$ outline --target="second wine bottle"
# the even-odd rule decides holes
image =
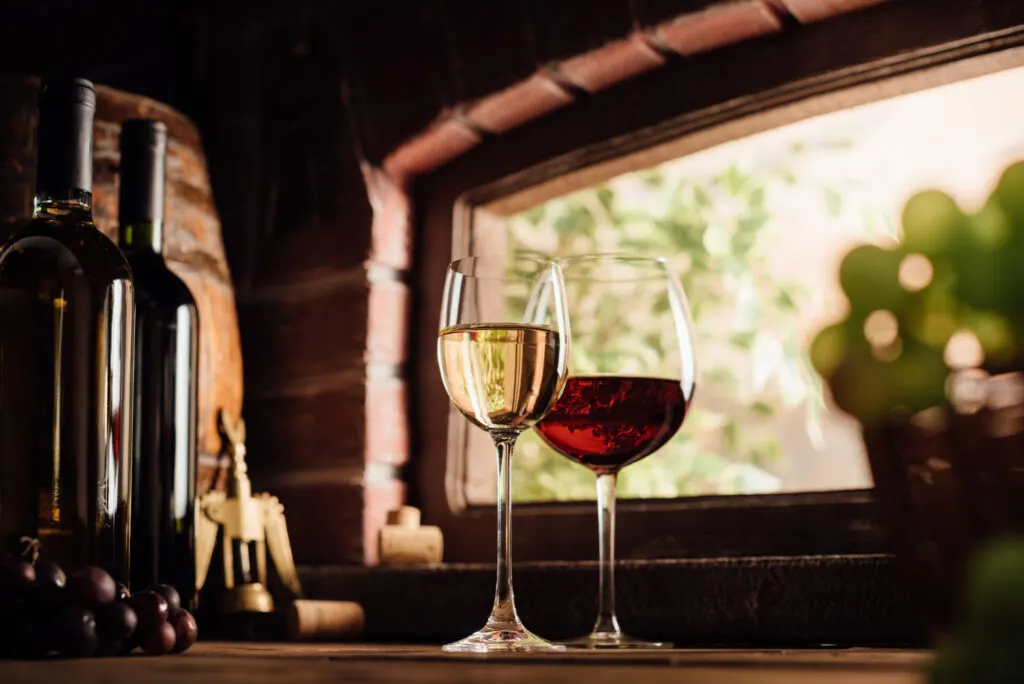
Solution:
[[[167,130],[163,123],[150,120],[128,120],[122,125],[119,208],[120,244],[132,269],[136,290],[134,476],[132,499],[131,585],[136,592],[162,582],[178,588],[185,609],[195,609],[195,510],[197,449],[198,313],[194,298],[183,281],[168,269],[163,257],[163,247]]]

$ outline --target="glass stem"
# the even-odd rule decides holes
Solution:
[[[514,604],[511,570],[510,535],[511,511],[511,476],[510,463],[518,433],[494,433],[493,438],[496,446],[497,464],[497,571],[495,600],[487,626],[504,630],[519,623]]]
[[[597,476],[597,493],[599,540],[599,560],[600,570],[598,615],[593,632],[598,633],[608,633],[617,634],[621,633],[615,612],[614,566],[615,554],[615,506],[617,473],[602,473]]]

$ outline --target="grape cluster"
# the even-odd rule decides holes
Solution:
[[[56,654],[65,657],[113,656],[129,654],[137,648],[150,655],[184,652],[196,642],[197,626],[194,617],[181,607],[179,593],[170,585],[161,585],[131,595],[125,586],[115,582],[109,574],[97,567],[85,567],[68,578],[56,563],[41,561],[33,564],[23,559],[13,559],[0,563],[0,656],[30,658]]]
[[[893,246],[859,245],[846,254],[839,268],[839,281],[850,305],[845,318],[819,332],[810,349],[813,366],[829,383],[836,405],[868,424],[898,408],[912,413],[944,404],[956,393],[947,381],[953,371],[981,368],[988,372],[1019,370],[1018,361],[1024,350],[1024,210],[1024,161],[1005,168],[997,185],[983,207],[974,213],[965,212],[952,197],[935,190],[921,192],[909,199],[902,214],[903,240]],[[971,354],[948,354],[956,337],[971,344]]]

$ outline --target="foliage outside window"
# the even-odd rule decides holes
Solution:
[[[781,458],[779,439],[743,428],[746,422],[773,418],[783,407],[803,409],[807,433],[822,447],[821,423],[824,404],[820,379],[809,364],[800,325],[800,310],[813,295],[799,280],[780,278],[768,268],[764,254],[772,239],[771,198],[791,192],[802,181],[795,175],[792,162],[797,157],[847,145],[839,140],[810,147],[795,144],[777,162],[754,169],[733,163],[707,174],[694,174],[683,164],[672,164],[636,173],[549,202],[509,222],[512,250],[560,255],[601,252],[625,252],[653,256],[668,256],[688,295],[700,353],[700,395],[737,399],[743,410],[724,412],[698,400],[681,433],[657,454],[623,471],[620,490],[624,496],[648,497],[777,491],[779,484],[769,467]],[[577,499],[592,496],[593,478],[588,472],[551,451],[533,432],[521,439],[514,471],[519,499]],[[659,343],[654,319],[668,314],[668,299],[637,302],[628,312],[596,299],[576,308],[604,318],[624,321],[617,334],[632,337],[636,354],[654,353]],[[834,218],[842,209],[842,196],[836,188],[822,187],[819,192],[821,205]],[[864,233],[882,224],[880,216],[865,214]],[[577,347],[601,348],[590,341]]]

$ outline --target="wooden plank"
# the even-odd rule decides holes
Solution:
[[[188,681],[197,684],[217,682],[267,682],[312,683],[345,681],[461,684],[482,681],[517,684],[526,679],[539,684],[584,680],[594,684],[642,681],[652,684],[683,682],[690,684],[799,684],[826,681],[842,684],[918,684],[923,681],[920,672],[931,658],[927,652],[903,651],[784,651],[750,650],[741,651],[569,652],[558,654],[514,654],[486,657],[443,653],[437,646],[245,644],[202,643],[183,656],[0,663],[0,680],[29,684],[69,680],[81,684],[152,682],[156,684]]]
[[[793,558],[747,558],[687,560],[619,561],[616,580],[619,620],[630,634],[684,646],[809,646],[822,645],[861,646],[925,644],[928,640],[913,605],[900,588],[898,571],[891,556],[821,556]],[[454,639],[478,628],[489,610],[494,588],[494,564],[448,564],[437,566],[373,568],[338,567],[300,568],[301,582],[308,598],[357,601],[367,613],[363,637],[370,641],[428,643]],[[530,629],[548,639],[570,638],[591,629],[596,611],[598,575],[596,562],[515,563],[516,596],[520,615]]]

